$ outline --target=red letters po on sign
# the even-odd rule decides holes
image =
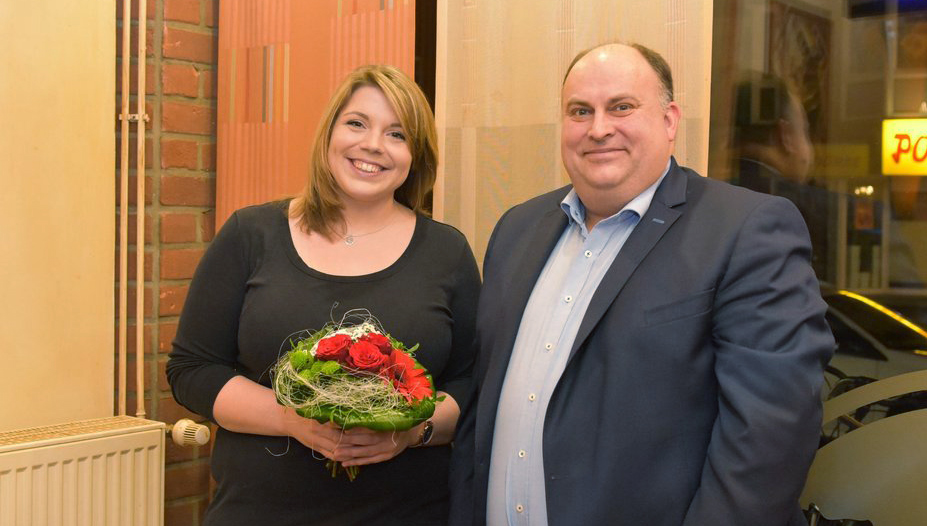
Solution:
[[[918,163],[923,162],[927,159],[927,135],[922,135],[913,139],[909,134],[903,133],[893,135],[896,141],[896,147],[895,151],[891,156],[896,163],[900,162],[902,155],[910,154],[913,160]]]

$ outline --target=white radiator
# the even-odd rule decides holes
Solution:
[[[118,416],[0,433],[0,526],[162,526],[163,514],[165,427],[163,423],[125,416]]]

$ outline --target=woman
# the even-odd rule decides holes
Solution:
[[[201,261],[191,285],[166,371],[176,400],[219,425],[212,456],[212,470],[218,486],[205,518],[208,525],[401,524],[444,524],[447,519],[447,473],[451,442],[473,362],[472,348],[479,275],[472,253],[460,232],[423,216],[423,203],[434,182],[437,159],[434,117],[420,89],[398,70],[388,66],[364,66],[349,75],[329,103],[317,134],[305,191],[295,199],[245,208],[230,216]],[[446,396],[429,421],[404,432],[379,432],[358,428],[348,430],[306,419],[277,404],[267,374],[288,336],[301,329],[319,329],[353,309],[368,309],[391,335],[409,345],[420,344],[416,357],[433,375],[437,389]],[[353,482],[342,476],[333,479],[323,466],[325,458],[363,468]]]

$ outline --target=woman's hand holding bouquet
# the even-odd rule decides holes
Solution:
[[[279,403],[293,409],[288,418],[307,418],[316,421],[303,425],[288,426],[296,430],[293,437],[330,459],[327,465],[334,477],[343,468],[352,481],[356,476],[360,465],[388,460],[416,442],[419,433],[409,430],[431,417],[438,401],[431,376],[413,357],[418,345],[410,349],[374,324],[371,316],[358,325],[330,325],[295,342],[291,341],[292,349],[278,361],[274,371],[274,390]]]

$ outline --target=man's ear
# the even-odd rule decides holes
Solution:
[[[680,118],[681,118],[681,110],[675,101],[671,101],[666,108],[664,116],[664,121],[667,132],[667,135],[670,142],[674,142],[676,135]]]

